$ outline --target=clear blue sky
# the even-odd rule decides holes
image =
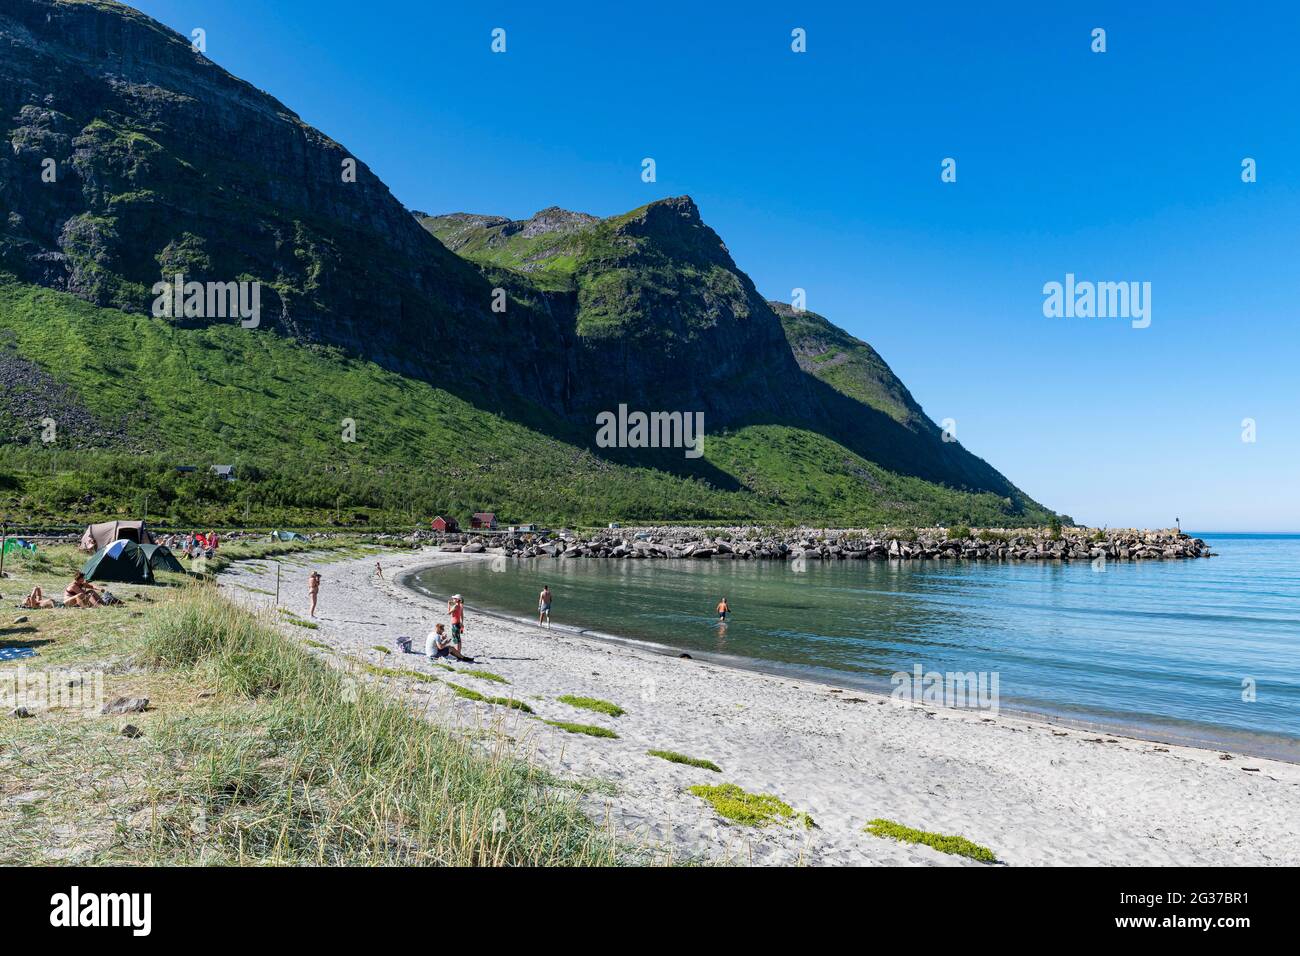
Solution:
[[[668,195],[690,194],[764,295],[788,300],[792,287],[807,289],[807,306],[875,345],[934,419],[955,418],[958,438],[1040,501],[1092,524],[1183,527],[1219,530],[1300,530],[1300,214],[1300,70],[1296,68],[1300,5],[1289,3],[866,4],[746,3],[724,13],[705,3],[445,4],[421,0],[277,0],[273,3],[138,0],[136,6],[184,34],[203,26],[211,59],[274,95],[368,163],[406,205],[431,212],[472,211],[522,218],[551,204],[608,216]],[[1136,331],[1123,319],[1044,318],[1042,286],[1069,271],[1083,279],[1152,282],[1152,324]],[[658,183],[642,183],[639,163],[648,155],[657,161]],[[490,53],[490,31],[507,29],[507,54]],[[808,53],[790,52],[792,28],[807,29]],[[1259,182],[1241,183],[1241,160],[1257,159]],[[1092,28],[1107,29],[1107,53],[1090,52]],[[957,159],[957,183],[940,183],[940,162]],[[1257,421],[1257,442],[1241,441],[1243,418]]]

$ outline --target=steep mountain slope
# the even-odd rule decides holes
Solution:
[[[707,419],[726,430],[758,425],[792,427],[820,434],[864,458],[900,474],[1011,499],[1010,511],[1033,504],[997,471],[955,442],[942,441],[942,434],[876,352],[820,316],[763,300],[733,261],[719,237],[700,220],[697,206],[687,197],[660,201],[606,220],[550,208],[525,221],[462,213],[445,216],[416,215],[427,230],[493,277],[511,274],[546,290],[553,309],[572,304],[575,332],[603,369],[615,368],[630,393],[672,403],[650,407],[704,408]],[[591,396],[578,392],[571,404],[582,411],[592,407]],[[596,399],[618,393],[614,384],[603,381]]]
[[[131,8],[107,3],[6,0],[0,7],[0,136],[12,147],[0,152],[0,266],[26,280],[71,292],[93,303],[141,313],[151,309],[153,283],[179,272],[191,281],[261,280],[264,328],[297,338],[364,350],[388,366],[421,375],[438,354],[433,342],[474,332],[486,317],[489,293],[480,277],[423,232],[364,163],[357,161],[355,183],[344,178],[349,153],[271,97],[238,80],[192,49],[185,39]]]
[[[64,440],[76,447],[240,457],[276,477],[287,468],[349,474],[348,506],[393,510],[403,495],[433,501],[471,494],[480,505],[510,501],[544,519],[717,517],[855,521],[958,519],[1034,523],[1049,514],[983,461],[945,441],[876,354],[817,316],[787,314],[765,301],[688,197],[664,199],[608,220],[552,207],[521,223],[487,215],[411,216],[359,159],[352,182],[349,152],[272,98],[218,68],[173,32],[130,8],[100,0],[0,0],[0,213],[0,354],[24,386],[0,397],[0,442],[31,446],[10,456],[14,473],[41,459],[36,413],[65,418]],[[594,416],[624,404],[641,411],[701,412],[706,430],[704,458],[686,458],[680,449],[597,448]],[[179,273],[189,282],[261,282],[262,324],[246,330],[229,318],[152,316],[153,284]],[[571,496],[558,461],[609,485],[609,494]],[[365,448],[339,446],[340,419],[368,423]],[[305,507],[320,508],[322,495],[297,489]]]

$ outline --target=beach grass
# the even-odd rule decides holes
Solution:
[[[618,739],[618,734],[612,730],[595,725],[581,724],[572,722],[555,720],[545,720],[544,723],[573,734],[581,734],[594,737]]]
[[[662,750],[648,750],[648,755],[654,756],[670,762],[704,769],[721,773],[721,768],[711,761],[693,757],[672,751]]]
[[[688,788],[688,792],[703,799],[710,804],[719,815],[738,824],[749,826],[764,826],[774,822],[789,821],[797,822],[810,829],[816,825],[809,814],[796,812],[788,803],[771,794],[752,794],[733,784],[698,785]]]
[[[8,728],[10,738],[0,750],[0,776],[20,775],[33,797],[19,805],[0,804],[0,862],[173,865],[611,865],[623,852],[606,831],[591,822],[549,773],[516,756],[507,738],[480,740],[424,720],[407,705],[328,666],[274,627],[274,619],[230,604],[208,585],[147,589],[149,604],[82,612],[48,612],[25,638],[41,646],[36,668],[54,663],[100,669],[106,694],[149,697],[149,711],[131,715],[142,735],[123,737],[120,718],[49,708]]]
[[[571,695],[564,695],[557,698],[559,702],[575,707],[601,713],[615,717],[621,716],[627,712],[617,705],[610,702],[594,698]]]
[[[926,845],[940,852],[966,857],[984,863],[994,863],[998,862],[995,854],[989,849],[960,836],[939,834],[908,827],[893,821],[878,818],[869,822],[863,832],[881,837],[890,838],[904,842]]]

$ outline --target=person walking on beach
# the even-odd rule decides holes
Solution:
[[[314,618],[316,615],[316,609],[321,578],[321,574],[317,571],[313,570],[309,576],[308,584],[310,603],[310,616]]]
[[[544,586],[539,596],[539,627],[543,624],[549,628],[550,624],[550,616],[552,600],[552,593],[549,588],[549,584]]]
[[[725,624],[728,620],[730,612],[730,608],[726,596],[717,604],[718,624]]]
[[[382,580],[384,577],[382,567],[380,562],[376,560],[375,565],[375,576]]]

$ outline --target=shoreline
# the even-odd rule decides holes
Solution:
[[[503,722],[528,754],[564,778],[604,782],[582,800],[590,815],[613,826],[620,836],[676,855],[759,863],[980,865],[928,849],[865,835],[862,826],[877,816],[936,832],[959,834],[989,847],[1007,864],[1231,864],[1300,862],[1300,836],[1287,828],[1300,810],[1300,766],[1266,758],[1224,759],[1214,751],[1126,736],[1090,737],[1060,724],[1001,711],[996,717],[918,704],[894,704],[874,693],[697,658],[687,661],[634,642],[541,629],[470,607],[465,649],[480,661],[455,667],[457,681],[485,693],[507,693],[532,705],[538,717],[594,724],[618,732],[617,740],[567,734],[503,708],[453,697],[437,683],[399,690],[471,727]],[[445,605],[405,584],[417,570],[469,557],[427,551],[385,554],[387,581],[375,580],[370,558],[326,564],[318,629],[294,634],[371,665],[436,673],[422,655],[380,654],[402,632],[417,639],[445,614]],[[753,793],[772,793],[817,821],[817,829],[739,827],[720,819],[688,785],[734,783]],[[220,576],[227,592],[252,605],[270,605],[253,589],[274,570],[235,566]],[[588,695],[620,704],[628,713],[613,719],[558,702],[563,694]],[[286,606],[305,612],[303,581],[313,558],[309,554],[287,571]],[[673,764],[645,754],[657,747],[719,762],[722,774]],[[498,672],[511,686],[479,684],[465,672],[476,667]]]
[[[1160,725],[1070,716],[1066,714],[1004,705],[998,711],[1000,715],[1042,722],[1063,728],[1127,738],[1141,742],[1187,747],[1216,752],[1227,752],[1300,765],[1300,741],[1281,735],[1262,736],[1246,731],[1227,730],[1220,736],[1195,732],[1201,729],[1199,725],[1186,725],[1187,733],[1181,733],[1176,729],[1162,729]],[[889,689],[886,685],[854,680],[831,669],[809,665],[784,664],[776,661],[695,650],[690,652],[692,658],[719,666],[782,678],[802,680],[847,692],[869,694],[877,698],[890,699]],[[684,651],[673,646],[596,629],[555,623],[551,630],[586,639],[633,647],[670,657],[678,657]],[[423,572],[452,564],[491,560],[495,555],[433,552],[428,564],[404,570],[394,583],[436,601],[446,602],[449,595],[437,595],[414,584],[411,580]],[[519,626],[534,628],[544,633],[531,619],[500,609],[466,602],[467,611]],[[925,704],[929,707],[945,708],[945,704]]]

